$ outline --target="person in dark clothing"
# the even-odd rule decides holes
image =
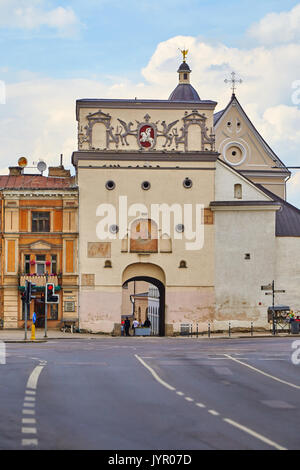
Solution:
[[[147,327],[151,327],[151,322],[148,318],[148,316],[145,321],[143,326],[149,328]]]
[[[124,327],[125,333],[126,336],[130,336],[129,332],[130,326],[130,321],[127,316],[126,319],[124,323]]]

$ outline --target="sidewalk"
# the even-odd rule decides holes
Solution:
[[[83,339],[94,340],[102,340],[111,339],[127,341],[126,337],[106,335],[104,334],[76,333],[65,333],[58,330],[48,330],[46,339],[44,336],[44,329],[36,329],[36,342],[42,342],[54,340],[79,340]],[[275,338],[270,332],[254,332],[252,337],[250,333],[232,333],[229,338],[228,333],[211,333],[211,337],[209,339],[207,333],[203,335],[199,334],[198,339],[195,334],[193,337],[185,336],[170,336],[165,338],[177,340],[199,340],[222,339],[226,339],[259,338]],[[0,341],[3,341],[7,343],[24,343],[24,330],[17,329],[15,330],[0,330]],[[130,338],[141,342],[143,339],[164,340],[164,337],[159,337],[151,336],[151,337],[131,336]],[[281,333],[275,336],[276,338],[287,337],[295,337],[300,339],[300,335],[294,335],[286,333]],[[28,329],[27,336],[27,342],[30,343],[31,331]]]

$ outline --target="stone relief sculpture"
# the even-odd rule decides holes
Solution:
[[[141,150],[150,150],[156,147],[158,138],[164,137],[165,141],[162,148],[171,147],[174,141],[177,150],[181,144],[186,152],[188,150],[188,130],[191,125],[199,125],[201,132],[201,142],[199,142],[199,150],[204,151],[215,151],[215,137],[211,129],[210,134],[208,134],[209,130],[206,125],[207,118],[205,114],[200,114],[198,110],[194,110],[190,113],[186,112],[182,118],[183,124],[180,130],[180,134],[178,134],[177,128],[173,127],[180,121],[176,120],[168,124],[164,121],[150,122],[151,118],[149,114],[145,114],[143,123],[137,120],[135,129],[132,121],[127,123],[118,117],[117,120],[119,123],[114,133],[114,128],[111,124],[112,116],[99,110],[95,113],[89,113],[87,116],[88,123],[82,131],[82,127],[78,127],[78,144],[79,150],[83,149],[85,143],[88,143],[88,149],[93,150],[92,138],[93,128],[96,123],[100,123],[104,125],[106,134],[106,148],[101,150],[109,150],[112,143],[118,149],[119,145],[126,146],[130,145],[127,138],[129,136],[134,136],[137,140],[137,144]]]

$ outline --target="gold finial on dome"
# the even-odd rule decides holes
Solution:
[[[183,62],[186,62],[186,57],[188,53],[188,50],[182,49],[184,50],[178,49],[181,51],[183,58]]]

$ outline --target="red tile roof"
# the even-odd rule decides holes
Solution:
[[[66,189],[76,187],[75,181],[75,177],[49,177],[38,175],[20,175],[16,176],[6,175],[5,176],[1,175],[0,178],[0,189]]]

